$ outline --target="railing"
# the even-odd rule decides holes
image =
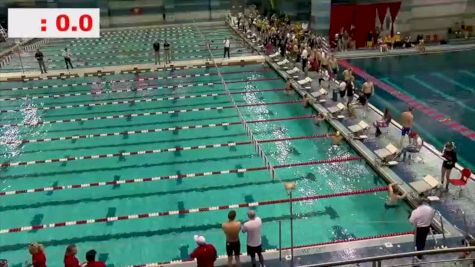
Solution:
[[[400,253],[388,255],[362,258],[351,260],[330,262],[324,263],[305,265],[299,265],[302,267],[317,267],[340,266],[354,264],[371,263],[375,266],[383,266],[383,262],[389,260],[394,260],[413,257],[420,256],[434,255],[454,253],[461,253],[474,252],[475,248],[473,245],[472,247],[459,247],[455,248],[439,249],[420,251],[414,252]],[[475,261],[475,258],[469,257],[471,258],[458,258],[446,260],[428,261],[417,261],[417,265],[423,266],[424,264],[441,263],[451,262],[468,261]],[[399,264],[395,264],[393,263],[389,266],[413,266],[415,263]]]

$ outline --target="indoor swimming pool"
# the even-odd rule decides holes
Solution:
[[[279,243],[278,222],[282,221],[283,247],[289,247],[289,202],[282,182],[294,181],[298,184],[293,196],[301,200],[294,203],[295,246],[408,232],[413,227],[406,221],[411,208],[403,202],[398,208],[386,209],[384,205],[387,194],[385,181],[374,172],[347,143],[333,147],[329,136],[335,131],[327,124],[315,125],[311,108],[304,108],[299,96],[284,94],[285,83],[267,64],[224,66],[219,68],[231,94],[227,95],[216,68],[199,66],[133,74],[117,74],[108,76],[22,82],[1,82],[1,150],[0,211],[4,219],[0,220],[0,256],[9,260],[11,266],[20,266],[29,256],[26,249],[28,243],[37,241],[45,245],[49,262],[61,263],[65,247],[72,242],[78,245],[80,261],[86,250],[94,248],[109,267],[186,259],[195,246],[192,235],[201,234],[216,246],[220,255],[225,254],[225,244],[221,226],[231,208],[237,210],[239,220],[245,220],[248,206],[252,207],[263,220],[263,248],[268,249],[277,248]],[[248,136],[229,96],[234,99],[248,126],[276,170],[276,178],[272,178]],[[243,251],[245,247],[245,236],[241,236]]]
[[[474,169],[475,157],[472,152],[475,148],[474,142],[475,138],[475,109],[473,104],[475,88],[475,60],[469,60],[475,58],[475,50],[451,52],[423,55],[384,57],[386,58],[353,59],[348,62],[359,68],[355,73],[361,77],[365,76],[363,71],[389,86],[377,86],[375,97],[371,98],[371,103],[382,110],[386,107],[392,111],[394,118],[399,119],[398,115],[410,105],[415,107],[415,130],[428,142],[434,145],[437,149],[442,150],[445,143],[451,141],[455,142],[461,165]]]

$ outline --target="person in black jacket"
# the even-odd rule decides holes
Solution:
[[[442,186],[445,182],[445,190],[448,191],[449,182],[451,171],[454,168],[457,161],[457,154],[455,150],[455,147],[453,142],[448,142],[445,146],[443,151],[443,155],[442,156],[444,160],[442,164],[441,176],[441,180]]]
[[[44,60],[44,56],[42,52],[38,49],[37,50],[35,54],[35,57],[38,62],[40,69],[41,73],[47,73],[46,64],[45,66]]]
[[[160,45],[159,41],[155,41],[157,42],[153,43],[153,46],[155,58],[155,65],[157,65],[157,61],[160,66]]]

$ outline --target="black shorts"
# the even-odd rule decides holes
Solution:
[[[235,241],[237,242],[226,242],[226,251],[228,256],[239,256],[240,254],[240,241]]]
[[[255,257],[256,254],[260,255],[262,253],[262,249],[261,245],[260,245],[256,247],[252,247],[248,245],[247,248],[247,254],[251,257]]]
[[[368,100],[372,95],[371,93],[370,93],[364,93],[364,95],[365,95]]]

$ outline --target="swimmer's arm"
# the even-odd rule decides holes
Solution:
[[[398,196],[398,199],[401,200],[407,197],[407,193],[403,193],[402,195]]]

